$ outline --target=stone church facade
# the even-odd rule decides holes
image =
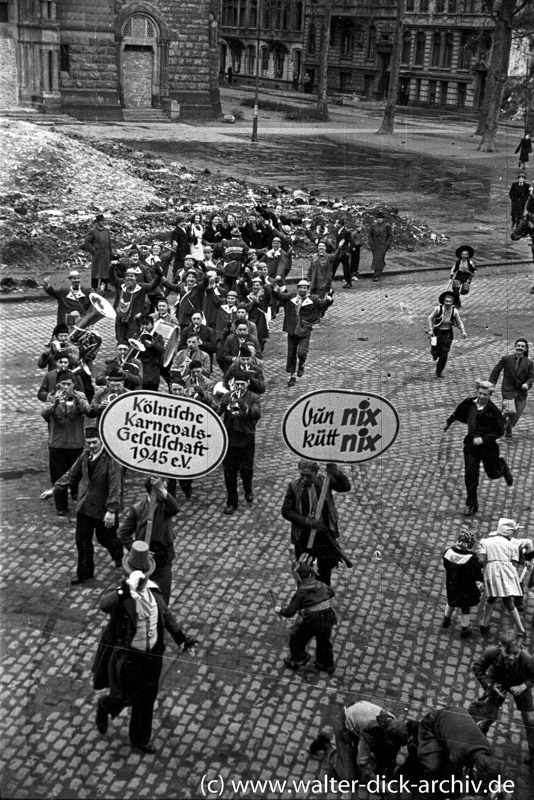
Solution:
[[[123,120],[134,109],[158,109],[170,118],[213,117],[220,112],[218,81],[219,57],[218,0],[157,0],[134,2],[115,0],[0,0],[0,107],[30,106],[67,113],[82,119]]]

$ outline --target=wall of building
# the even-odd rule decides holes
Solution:
[[[0,25],[0,108],[7,108],[18,105],[18,74],[15,42],[14,42],[8,25]]]

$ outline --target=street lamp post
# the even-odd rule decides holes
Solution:
[[[261,18],[260,9],[260,0],[258,0],[256,12],[257,14],[256,39],[255,90],[253,116],[253,121],[251,141],[254,143],[258,141],[258,113],[259,91],[259,67],[260,55],[259,51],[260,45],[260,22]]]

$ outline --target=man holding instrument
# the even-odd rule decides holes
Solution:
[[[172,563],[175,556],[172,518],[179,512],[179,506],[172,492],[175,487],[175,480],[168,481],[164,478],[152,476],[145,479],[146,496],[129,508],[121,519],[118,536],[121,543],[130,551],[134,540],[146,541],[156,564],[152,577],[159,587],[165,603],[169,605],[172,576]]]
[[[334,462],[326,465],[326,476],[318,475],[319,464],[301,459],[298,464],[300,477],[289,483],[281,510],[282,516],[292,523],[291,538],[297,560],[305,554],[316,559],[319,579],[329,587],[331,580],[331,572],[342,560],[348,566],[352,566],[351,562],[343,553],[339,545],[338,515],[332,492],[348,492],[352,488],[349,479]]]

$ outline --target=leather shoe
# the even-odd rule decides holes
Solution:
[[[302,377],[304,374],[304,366],[300,366],[297,371],[297,377]]]
[[[253,502],[254,496],[252,491],[245,493],[245,498],[246,502],[251,503]]]
[[[140,745],[132,743],[132,748],[146,754],[156,754],[156,748],[152,744],[148,743],[149,744]]]
[[[292,386],[296,385],[296,380],[295,376],[291,376],[289,380],[288,381],[288,387],[292,387]]]
[[[83,579],[77,578],[73,578],[70,582],[71,586],[81,585],[92,579],[93,578]]]
[[[448,617],[444,616],[441,627],[444,629],[449,628],[451,624],[451,617]]]
[[[352,289],[352,284],[347,282],[343,284],[342,288],[348,289]]]
[[[472,634],[472,629],[470,626],[466,626],[461,628],[461,630],[460,635],[462,639],[469,638]]]
[[[501,458],[502,470],[502,474],[508,486],[513,486],[513,477],[511,472],[505,460]]]
[[[236,509],[237,511],[236,506],[232,505],[227,505],[223,511],[223,514],[227,515],[231,515],[235,513]]]
[[[464,513],[464,516],[471,516],[477,513],[478,509],[474,506],[466,506]]]
[[[105,734],[108,729],[108,715],[106,711],[99,702],[97,705],[95,722],[97,730],[101,734]]]

